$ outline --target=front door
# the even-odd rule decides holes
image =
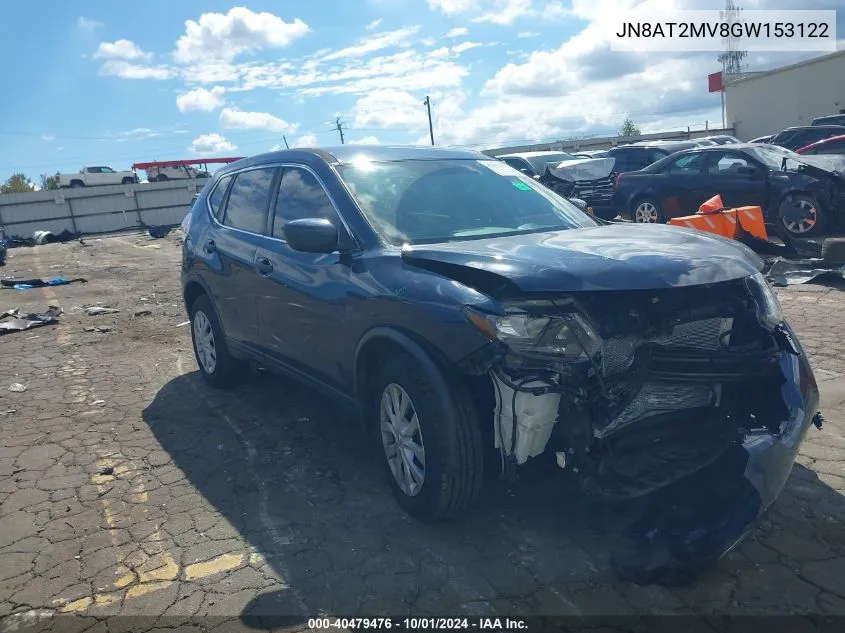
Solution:
[[[704,182],[703,166],[704,161],[702,152],[694,152],[681,154],[665,166],[662,173],[661,192],[661,204],[665,219],[693,214],[697,211],[702,201]]]
[[[271,218],[271,235],[256,252],[256,267],[263,280],[257,297],[261,343],[266,352],[290,367],[318,379],[332,387],[340,388],[342,376],[336,359],[342,346],[340,340],[345,336],[344,321],[350,273],[346,257],[339,252],[323,254],[297,251],[289,247],[285,239],[284,227],[288,221],[306,218],[322,218],[331,220],[339,230],[342,245],[349,245],[350,239],[330,199],[314,174],[304,167],[289,166],[284,168]]]
[[[743,153],[734,151],[709,152],[706,168],[706,189],[704,193],[706,199],[715,195],[720,195],[726,208],[731,208],[745,206],[765,206],[767,193],[766,169],[756,163]]]

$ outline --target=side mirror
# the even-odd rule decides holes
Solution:
[[[295,250],[314,253],[330,253],[339,249],[339,235],[336,227],[328,219],[314,218],[305,218],[290,221],[284,225],[285,238],[289,246]]]
[[[569,201],[581,210],[587,212],[588,207],[587,202],[583,200],[578,198],[570,198]]]

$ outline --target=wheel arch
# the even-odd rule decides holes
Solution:
[[[185,308],[190,316],[191,308],[196,299],[203,295],[209,296],[210,301],[212,296],[205,284],[198,277],[193,277],[185,281],[183,292],[183,297]]]
[[[380,326],[371,329],[361,338],[356,349],[353,364],[353,385],[355,398],[361,411],[363,419],[367,419],[371,381],[377,367],[378,359],[393,353],[405,353],[412,357],[430,377],[441,398],[453,398],[445,379],[451,373],[449,361],[433,344],[411,332],[392,327]]]

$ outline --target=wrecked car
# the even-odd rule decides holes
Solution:
[[[614,201],[614,178],[616,159],[612,157],[579,159],[548,166],[538,178],[539,182],[564,197],[583,200],[596,216],[604,220],[612,220],[618,215]]]
[[[719,193],[727,207],[760,206],[764,211],[768,222],[780,224],[790,236],[803,238],[820,235],[842,224],[845,208],[845,156],[800,156],[786,149],[762,144],[731,145],[695,148],[673,154],[639,171],[619,174],[616,179],[615,204],[636,223],[665,223],[668,219],[693,213],[701,203]]]
[[[622,575],[638,582],[665,581],[683,570],[706,567],[741,540],[780,493],[807,430],[818,418],[818,388],[805,354],[761,272],[762,262],[745,245],[677,227],[604,225],[518,170],[476,152],[421,148],[343,146],[324,150],[287,150],[254,157],[223,167],[204,188],[186,223],[181,279],[199,370],[210,386],[227,388],[245,379],[250,360],[295,379],[358,412],[363,431],[378,448],[386,478],[401,508],[422,521],[442,520],[468,509],[478,500],[485,477],[517,475],[527,464],[546,462],[553,471],[570,476],[601,503],[652,498],[631,550],[613,563]]]

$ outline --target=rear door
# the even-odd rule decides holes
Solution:
[[[270,223],[270,236],[256,254],[256,264],[260,271],[261,282],[257,300],[262,347],[264,351],[289,367],[336,389],[341,390],[340,351],[346,349],[345,339],[348,335],[344,325],[350,270],[340,253],[308,253],[291,249],[285,240],[285,224],[293,219],[320,218],[331,220],[338,230],[342,247],[346,250],[354,244],[323,184],[311,170],[303,166],[285,166],[278,187]]]
[[[699,151],[681,154],[672,159],[664,166],[658,181],[659,201],[666,219],[693,213],[698,209],[705,196],[704,153]]]
[[[256,307],[256,295],[260,288],[260,279],[255,269],[256,252],[265,238],[269,208],[274,185],[279,170],[274,167],[260,167],[239,172],[235,175],[225,200],[224,207],[219,211],[220,221],[206,237],[206,242],[197,246],[203,251],[213,253],[216,258],[217,278],[213,287],[214,301],[227,337],[246,347],[258,346],[258,321]]]
[[[767,171],[743,153],[735,151],[713,151],[707,153],[707,159],[705,167],[706,177],[706,186],[701,197],[701,202],[717,194],[721,196],[724,205],[728,208],[743,206],[756,206],[765,207],[768,188],[766,177]]]

